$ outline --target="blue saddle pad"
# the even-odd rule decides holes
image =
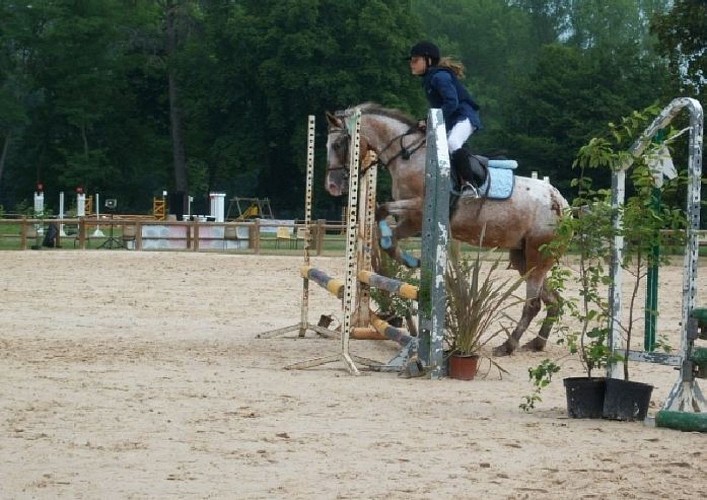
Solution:
[[[513,170],[518,166],[516,160],[489,160],[489,174],[486,180],[479,190],[483,196],[490,199],[503,200],[508,199],[511,195],[513,191],[515,178]]]

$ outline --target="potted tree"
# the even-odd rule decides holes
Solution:
[[[607,343],[609,332],[609,310],[605,291],[609,279],[606,270],[607,255],[609,247],[603,243],[609,231],[606,222],[612,220],[609,216],[610,206],[602,201],[596,201],[586,206],[586,198],[579,196],[574,201],[575,214],[579,211],[580,217],[564,218],[561,224],[567,224],[575,235],[575,239],[578,249],[578,280],[580,287],[579,298],[575,301],[565,301],[562,308],[580,325],[574,330],[566,330],[561,338],[567,344],[570,354],[578,356],[585,373],[584,376],[567,377],[562,380],[566,391],[567,409],[568,415],[573,418],[602,418],[605,392],[605,377],[596,373],[612,362],[617,361]],[[590,210],[583,210],[589,205]]]
[[[500,255],[493,256],[493,250],[485,250],[477,249],[473,258],[463,255],[460,244],[454,243],[450,247],[445,278],[447,294],[447,301],[445,322],[448,351],[448,375],[452,378],[467,380],[473,379],[477,373],[479,360],[483,357],[499,370],[504,371],[490,356],[485,348],[492,340],[507,329],[501,320],[506,316],[505,311],[524,300],[513,294],[524,281],[522,277],[501,279],[496,275],[501,259]],[[482,269],[485,261],[491,261],[487,270]],[[482,252],[487,258],[482,260]]]
[[[609,310],[605,290],[608,280],[606,266],[609,247],[603,243],[611,227],[604,222],[610,219],[610,205],[587,198],[590,184],[580,179],[580,194],[573,202],[573,206],[561,219],[557,227],[558,238],[542,250],[556,255],[567,246],[571,246],[571,253],[576,255],[576,271],[557,266],[552,271],[548,279],[553,280],[553,286],[563,298],[559,312],[559,316],[570,317],[570,322],[556,322],[560,331],[558,343],[567,346],[568,352],[558,360],[546,359],[536,366],[529,369],[529,375],[534,387],[533,392],[525,397],[520,407],[529,412],[541,399],[541,392],[552,380],[553,375],[560,371],[561,363],[569,357],[578,357],[585,375],[564,378],[568,415],[573,418],[602,418],[605,388],[605,376],[596,374],[610,362],[616,360],[607,344]],[[580,283],[579,297],[571,297],[566,292],[566,284],[569,280]]]
[[[660,242],[661,229],[683,227],[685,218],[683,212],[650,202],[655,195],[653,175],[644,157],[637,159],[630,175],[633,194],[619,210],[612,208],[610,192],[605,189],[595,189],[585,170],[603,167],[618,168],[625,160],[625,153],[619,152],[648,118],[637,113],[617,126],[611,125],[610,138],[593,139],[582,148],[574,165],[581,168],[581,176],[573,181],[579,193],[573,202],[572,212],[561,221],[558,231],[566,237],[564,243],[573,242],[578,261],[579,299],[564,301],[562,312],[571,316],[580,327],[572,330],[566,327],[561,339],[568,344],[570,354],[578,354],[586,376],[563,379],[567,392],[568,416],[586,418],[600,417],[623,420],[641,420],[645,417],[652,389],[649,385],[629,380],[629,355],[634,331],[636,303],[641,284],[646,277],[649,269],[666,259],[655,251]],[[612,278],[609,271],[612,244],[617,234],[625,239],[620,267],[632,277],[627,314],[618,319],[616,324],[622,333],[624,344],[623,352],[612,351],[608,343],[611,327],[610,320],[612,316],[608,299],[608,291]],[[547,360],[529,371],[535,390],[520,406],[528,411],[540,399],[539,394],[559,369],[557,363]],[[624,379],[593,377],[593,371],[623,361]],[[620,214],[624,224],[616,229],[611,221]],[[561,280],[570,277],[558,271],[552,274]],[[646,315],[656,315],[657,311],[647,310]],[[664,341],[658,345],[670,349]],[[668,186],[668,191],[675,188],[675,183]]]
[[[612,320],[623,336],[623,378],[607,378],[603,412],[603,417],[620,420],[643,420],[646,416],[653,387],[630,379],[629,364],[636,322],[636,301],[641,287],[647,280],[648,273],[654,273],[654,280],[660,265],[668,261],[670,257],[659,251],[663,241],[663,231],[667,229],[673,244],[684,246],[684,231],[687,219],[677,203],[671,206],[661,200],[673,198],[683,179],[679,178],[663,183],[663,170],[654,171],[654,164],[663,164],[668,143],[682,133],[675,133],[663,143],[666,134],[664,129],[649,148],[639,157],[634,159],[630,177],[632,194],[612,217],[620,216],[623,223],[617,228],[612,227],[611,238],[617,235],[623,238],[622,258],[619,264],[624,274],[632,277],[626,282],[632,286],[626,313],[623,317],[617,311]],[[649,108],[645,114],[635,113],[617,126],[610,124],[611,138],[593,140],[581,150],[579,160],[585,166],[607,166],[613,169],[624,164],[626,152],[626,144],[638,137],[638,131],[657,110]],[[651,321],[659,314],[653,305],[647,303],[645,310],[646,320]],[[653,346],[649,338],[645,349],[662,348],[669,351],[670,346],[660,338]]]

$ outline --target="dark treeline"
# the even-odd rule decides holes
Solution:
[[[403,59],[410,45],[421,38],[435,40],[446,54],[457,56],[467,66],[466,84],[481,104],[486,129],[472,137],[472,148],[479,152],[501,151],[519,161],[521,175],[537,169],[571,198],[572,163],[581,144],[605,131],[607,123],[653,104],[663,106],[676,96],[704,97],[706,8],[704,0],[448,0],[437,2],[387,0],[0,0],[0,203],[8,213],[29,205],[37,181],[45,186],[47,205],[56,212],[60,190],[71,194],[79,185],[87,192],[118,199],[120,212],[147,213],[161,191],[189,193],[197,200],[196,210],[205,211],[208,191],[221,191],[233,196],[270,197],[276,216],[296,218],[303,215],[303,200],[307,114],[317,116],[316,217],[338,218],[341,200],[331,199],[322,189],[326,138],[323,113],[371,100],[422,117],[427,109],[417,78],[412,77]]]

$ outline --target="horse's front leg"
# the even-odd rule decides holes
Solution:
[[[378,226],[380,237],[379,243],[381,248],[393,259],[409,268],[416,268],[420,266],[420,260],[407,252],[399,248],[398,241],[413,235],[419,233],[419,227],[414,224],[414,216],[419,210],[419,199],[412,199],[380,204],[376,212],[376,219]],[[395,228],[391,228],[387,220],[387,215],[395,215],[397,222]]]

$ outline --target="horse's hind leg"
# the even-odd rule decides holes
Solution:
[[[493,349],[493,354],[497,356],[503,356],[512,354],[518,346],[520,339],[532,321],[541,309],[541,300],[540,296],[542,287],[542,281],[539,282],[538,278],[532,276],[528,278],[526,286],[526,300],[524,304],[521,317],[510,337],[502,344]]]
[[[523,346],[523,350],[538,351],[543,351],[546,345],[550,333],[559,316],[561,309],[561,298],[558,292],[548,286],[547,281],[542,286],[541,296],[542,302],[546,305],[547,314],[543,321],[539,332],[537,336]]]
[[[539,311],[541,306],[539,292],[542,287],[542,280],[543,276],[536,273],[531,273],[526,279],[526,301],[523,308],[521,317],[510,337],[502,344],[493,349],[493,355],[498,356],[504,356],[512,354],[518,346],[521,337]],[[526,275],[528,268],[528,264],[526,260],[526,251],[522,249],[511,249],[509,253],[510,267],[518,271],[521,276]]]

